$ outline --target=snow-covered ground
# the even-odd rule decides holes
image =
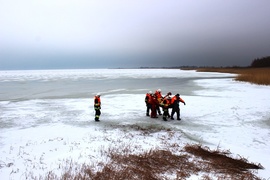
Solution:
[[[208,73],[199,73],[192,71],[181,71],[179,77],[184,78],[191,78],[196,87],[191,89],[192,93],[186,93],[187,89],[180,95],[186,102],[186,106],[181,105],[181,121],[163,121],[161,117],[155,120],[145,116],[145,107],[144,98],[147,91],[156,89],[142,88],[138,85],[138,90],[108,89],[101,89],[102,111],[100,122],[94,122],[93,97],[86,98],[37,98],[12,101],[7,99],[0,101],[1,112],[0,117],[0,179],[24,179],[28,177],[38,177],[49,171],[60,174],[66,164],[72,162],[76,164],[86,163],[93,164],[97,171],[100,167],[99,162],[109,162],[105,152],[112,149],[128,148],[130,152],[137,153],[157,148],[159,149],[166,148],[166,143],[176,143],[183,147],[185,143],[200,143],[214,149],[218,147],[225,150],[229,149],[232,153],[247,158],[250,162],[259,163],[266,168],[258,171],[258,176],[264,178],[270,178],[270,163],[269,159],[270,149],[270,87],[234,81],[228,74]],[[128,78],[134,77],[147,78],[171,78],[179,75],[173,70],[145,70],[135,71],[118,70],[111,79],[121,76]],[[12,77],[2,72],[2,82],[17,81],[23,84],[29,77],[33,81],[40,81],[41,74],[37,72],[38,76],[16,73]],[[136,129],[138,127],[155,129],[149,136],[142,136],[141,132]],[[68,74],[68,79],[84,77],[89,74],[80,73],[78,77],[70,73],[59,75],[65,79]],[[96,76],[101,80],[108,76],[101,73]],[[165,129],[172,129],[175,133],[170,135]],[[178,87],[172,86],[173,91]],[[5,92],[0,90],[0,94]]]

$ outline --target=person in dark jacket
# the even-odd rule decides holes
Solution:
[[[172,102],[172,106],[171,119],[174,120],[174,118],[173,118],[175,111],[177,115],[177,120],[181,120],[180,115],[180,108],[179,106],[181,101],[185,106],[186,104],[185,102],[182,98],[181,99],[179,94],[176,94],[172,99],[171,104]]]

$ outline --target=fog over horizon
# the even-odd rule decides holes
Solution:
[[[16,0],[0,1],[0,69],[49,69],[82,68],[121,68],[199,66],[249,66],[254,59],[270,55],[270,10],[270,1],[266,0],[256,1],[252,0],[226,1],[219,0],[215,1],[206,0],[199,2],[185,0],[181,1],[171,0],[167,1],[157,0],[141,0],[137,1],[125,0],[113,0],[108,2],[104,0],[95,1],[77,0],[56,1],[46,0],[34,1],[28,0],[22,1]]]

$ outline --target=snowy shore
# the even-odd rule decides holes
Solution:
[[[134,154],[157,148],[162,149],[167,147],[165,143],[171,144],[175,143],[182,147],[187,143],[200,143],[214,149],[218,147],[222,149],[228,149],[234,154],[246,157],[249,161],[261,164],[266,169],[258,171],[258,177],[269,178],[270,170],[270,164],[268,159],[270,152],[270,107],[269,86],[261,86],[235,81],[226,74],[208,73],[199,73],[192,71],[183,73],[185,77],[194,76],[206,77],[192,80],[198,87],[191,93],[181,93],[181,97],[186,101],[187,105],[181,107],[181,121],[172,121],[164,122],[161,117],[155,120],[145,116],[144,92],[141,91],[155,90],[147,88],[142,89],[138,83],[138,91],[124,90],[106,91],[102,97],[101,122],[94,122],[94,113],[92,103],[92,97],[86,98],[38,99],[30,99],[19,101],[0,100],[1,113],[0,118],[1,122],[0,143],[0,179],[24,179],[28,177],[37,177],[44,175],[47,171],[52,171],[57,174],[61,174],[67,163],[71,162],[78,163],[91,163],[96,170],[102,167],[98,163],[111,161],[104,152],[111,148],[129,148]],[[154,78],[162,73],[168,78],[175,76],[175,71],[165,70],[148,71],[144,69],[144,76]],[[153,129],[151,133],[143,137],[136,127]],[[141,76],[134,71],[130,71],[130,75]],[[167,132],[167,128],[174,131],[173,136]]]

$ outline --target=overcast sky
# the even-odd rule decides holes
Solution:
[[[118,67],[165,66],[169,67],[174,66],[192,65],[203,66],[248,66],[253,59],[270,55],[270,0],[264,0],[134,0],[0,0],[0,69],[32,69],[61,68],[109,68]]]

